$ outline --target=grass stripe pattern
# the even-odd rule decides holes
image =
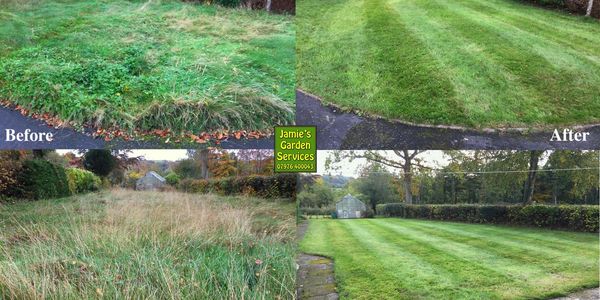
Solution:
[[[579,289],[599,286],[598,267],[600,251],[598,236],[594,234],[526,228],[418,220],[390,219],[333,220],[310,220],[308,230],[300,245],[301,251],[312,254],[327,256],[334,259],[336,279],[341,297],[345,299],[512,299],[557,297]]]
[[[440,0],[342,0],[328,1],[327,6],[318,0],[306,0],[298,3],[297,67],[298,87],[321,97],[323,101],[349,109],[419,123],[460,125],[477,128],[490,127],[545,127],[557,125],[598,123],[600,112],[600,24],[597,20],[569,15],[508,0],[493,0],[489,1],[467,0],[448,1]]]

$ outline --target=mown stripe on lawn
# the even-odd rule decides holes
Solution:
[[[574,120],[581,114],[578,110],[584,111],[600,107],[600,103],[594,104],[593,100],[600,94],[600,86],[586,85],[581,79],[579,73],[557,68],[544,57],[534,52],[530,48],[520,43],[515,37],[514,30],[507,30],[494,25],[491,19],[487,15],[471,11],[462,6],[444,1],[435,0],[427,3],[426,7],[431,10],[446,10],[453,12],[454,18],[443,18],[446,24],[473,42],[478,44],[499,64],[510,70],[512,75],[518,78],[514,85],[535,90],[539,96],[536,100],[540,104],[529,109],[531,111],[523,116],[524,121],[543,120],[550,122],[556,122],[567,117]],[[569,101],[569,105],[565,107],[565,101]],[[599,93],[594,93],[597,89]]]
[[[466,119],[462,103],[454,100],[455,93],[451,82],[444,72],[442,67],[428,51],[426,46],[410,31],[402,19],[389,4],[387,0],[363,1],[364,6],[363,10],[367,20],[367,25],[364,32],[369,43],[361,46],[369,48],[370,71],[378,74],[379,88],[371,100],[375,108],[385,113],[394,111],[403,110],[408,119],[420,121],[424,118],[435,123],[446,123],[450,120]],[[390,99],[389,95],[395,95],[394,99]]]
[[[575,30],[571,30],[571,26],[556,26],[556,24],[545,22],[545,18],[534,19],[517,13],[513,10],[507,10],[508,6],[487,1],[467,0],[460,1],[462,7],[484,15],[501,23],[508,24],[515,27],[511,29],[511,32],[517,32],[522,31],[527,33],[532,37],[540,40],[551,41],[561,47],[560,50],[575,49],[579,54],[581,50],[592,55],[598,55],[595,49],[600,41],[600,30],[593,27],[589,27],[589,31]],[[596,34],[589,34],[595,30]]]
[[[297,71],[298,85],[309,92],[317,92],[326,101],[333,99],[340,99],[339,104],[350,106],[353,102],[367,99],[371,93],[368,87],[376,85],[366,72],[360,70],[365,66],[361,62],[365,49],[361,46],[367,43],[364,36],[361,32],[364,26],[364,19],[361,13],[361,5],[359,1],[338,0],[330,1],[325,6],[320,2],[301,1],[298,5],[299,25],[297,50]],[[342,85],[347,89],[339,90],[335,87]],[[343,48],[338,45],[345,45]]]
[[[597,26],[597,21],[592,19],[573,16],[560,11],[549,10],[526,4],[520,1],[508,0],[488,0],[480,5],[488,5],[506,13],[516,19],[520,19],[524,21],[538,24],[543,27],[550,28],[554,31],[567,33],[571,36],[577,36],[588,40],[593,39],[597,39],[600,32],[600,27]]]
[[[474,261],[486,260],[486,264],[494,264],[494,268],[502,270],[508,267],[506,273],[514,274],[515,268],[524,264],[533,264],[543,267],[535,268],[535,272],[531,273],[520,270],[518,275],[519,279],[526,280],[533,275],[542,275],[550,271],[563,271],[566,265],[577,265],[580,271],[592,271],[595,267],[589,264],[589,260],[596,257],[587,252],[588,257],[571,257],[573,248],[557,250],[549,249],[547,244],[516,242],[501,235],[473,236],[470,231],[455,231],[451,232],[445,231],[443,223],[432,227],[422,223],[407,222],[403,220],[382,221],[383,226],[404,231],[418,239],[437,245],[443,245],[443,248],[453,248]],[[499,266],[495,264],[502,261]]]
[[[353,299],[352,295],[361,294],[365,294],[370,295],[370,299],[377,298],[381,295],[393,295],[398,296],[398,290],[396,286],[401,282],[392,281],[384,285],[386,289],[370,290],[371,283],[376,281],[381,283],[388,281],[393,277],[391,273],[386,272],[386,264],[374,258],[372,250],[364,246],[360,239],[356,238],[352,231],[346,226],[348,222],[323,221],[322,223],[330,223],[326,225],[332,227],[332,237],[345,237],[342,239],[336,239],[332,246],[336,248],[335,260],[336,279],[340,279],[338,282],[342,289],[341,295]],[[343,263],[336,263],[336,261],[343,261]],[[352,248],[352,252],[347,250]],[[365,261],[369,262],[365,266]],[[349,276],[345,276],[342,274],[348,274]]]
[[[372,259],[377,259],[384,264],[392,276],[397,276],[403,286],[402,293],[409,299],[414,299],[416,294],[420,297],[435,298],[442,296],[452,299],[460,295],[464,296],[466,292],[472,297],[490,299],[494,295],[484,291],[471,290],[469,285],[478,285],[484,282],[490,284],[501,282],[500,278],[490,274],[499,275],[494,270],[474,268],[464,261],[459,262],[460,266],[454,264],[458,262],[428,245],[423,244],[390,231],[386,231],[375,225],[369,220],[348,222],[344,224],[364,247],[368,247],[373,252]]]
[[[545,230],[544,234],[540,236],[540,231],[544,231],[543,229],[504,227],[500,225],[468,224],[439,221],[435,221],[405,220],[408,222],[415,222],[424,226],[439,228],[453,233],[466,231],[470,234],[485,238],[490,235],[495,236],[504,236],[511,240],[515,239],[530,242],[539,242],[551,245],[553,248],[564,249],[582,248],[588,251],[595,251],[599,250],[598,245],[594,244],[595,240],[593,235],[571,232],[567,232],[555,230]],[[475,229],[471,226],[476,225]]]
[[[474,123],[479,123],[483,120],[493,118],[500,124],[510,122],[515,124],[521,122],[521,117],[516,112],[528,111],[532,104],[519,99],[533,99],[531,93],[523,89],[515,89],[513,80],[506,69],[489,59],[482,49],[472,43],[464,37],[452,31],[436,17],[432,16],[431,12],[425,10],[414,5],[414,1],[406,1],[402,0],[394,3],[395,11],[410,25],[409,30],[421,39],[435,58],[443,67],[445,73],[450,77],[453,84],[457,99],[461,99],[467,117]]]

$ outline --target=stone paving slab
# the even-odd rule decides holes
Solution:
[[[297,289],[296,293],[297,299],[316,300],[335,300],[339,299],[336,287],[333,265],[333,261],[329,258],[301,253],[297,260],[298,265],[297,280]]]

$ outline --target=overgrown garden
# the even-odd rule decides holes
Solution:
[[[295,279],[294,260],[295,250],[295,176],[273,174],[272,152],[263,150],[190,150],[187,157],[176,161],[148,161],[129,150],[88,150],[63,153],[35,150],[35,151],[0,151],[0,298],[37,298],[44,297],[66,299],[95,298],[163,298],[292,299]],[[149,173],[163,175],[170,180],[152,190],[135,191],[136,181]]]

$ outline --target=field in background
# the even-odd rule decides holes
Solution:
[[[346,299],[495,299],[550,298],[588,287],[597,287],[599,283],[599,240],[597,234],[444,222],[397,219],[361,219],[357,220],[310,220],[308,230],[300,246],[302,252],[332,257],[335,264],[335,273],[339,294]]]
[[[137,192],[119,189],[109,191],[60,199],[0,205],[0,298],[47,298],[74,299],[103,297],[149,298],[246,299],[293,299],[295,275],[294,262],[295,242],[294,202],[244,197],[228,197],[167,192]]]
[[[539,127],[557,125],[598,123],[600,112],[600,22],[594,19],[572,16],[562,12],[549,10],[510,0],[459,0],[455,1],[437,0],[428,1],[410,0],[333,0],[324,5],[321,0],[305,0],[298,2],[298,53],[297,64],[298,87],[322,98],[325,103],[331,103],[349,109],[418,123],[449,124],[477,127]]]
[[[209,132],[226,129],[235,130],[271,130],[274,125],[291,124],[294,119],[294,80],[295,35],[293,16],[270,14],[264,12],[208,6],[177,1],[4,1],[0,6],[0,100],[7,100],[35,113],[48,113],[79,126],[86,124],[122,130],[126,132],[169,129],[176,132]]]

